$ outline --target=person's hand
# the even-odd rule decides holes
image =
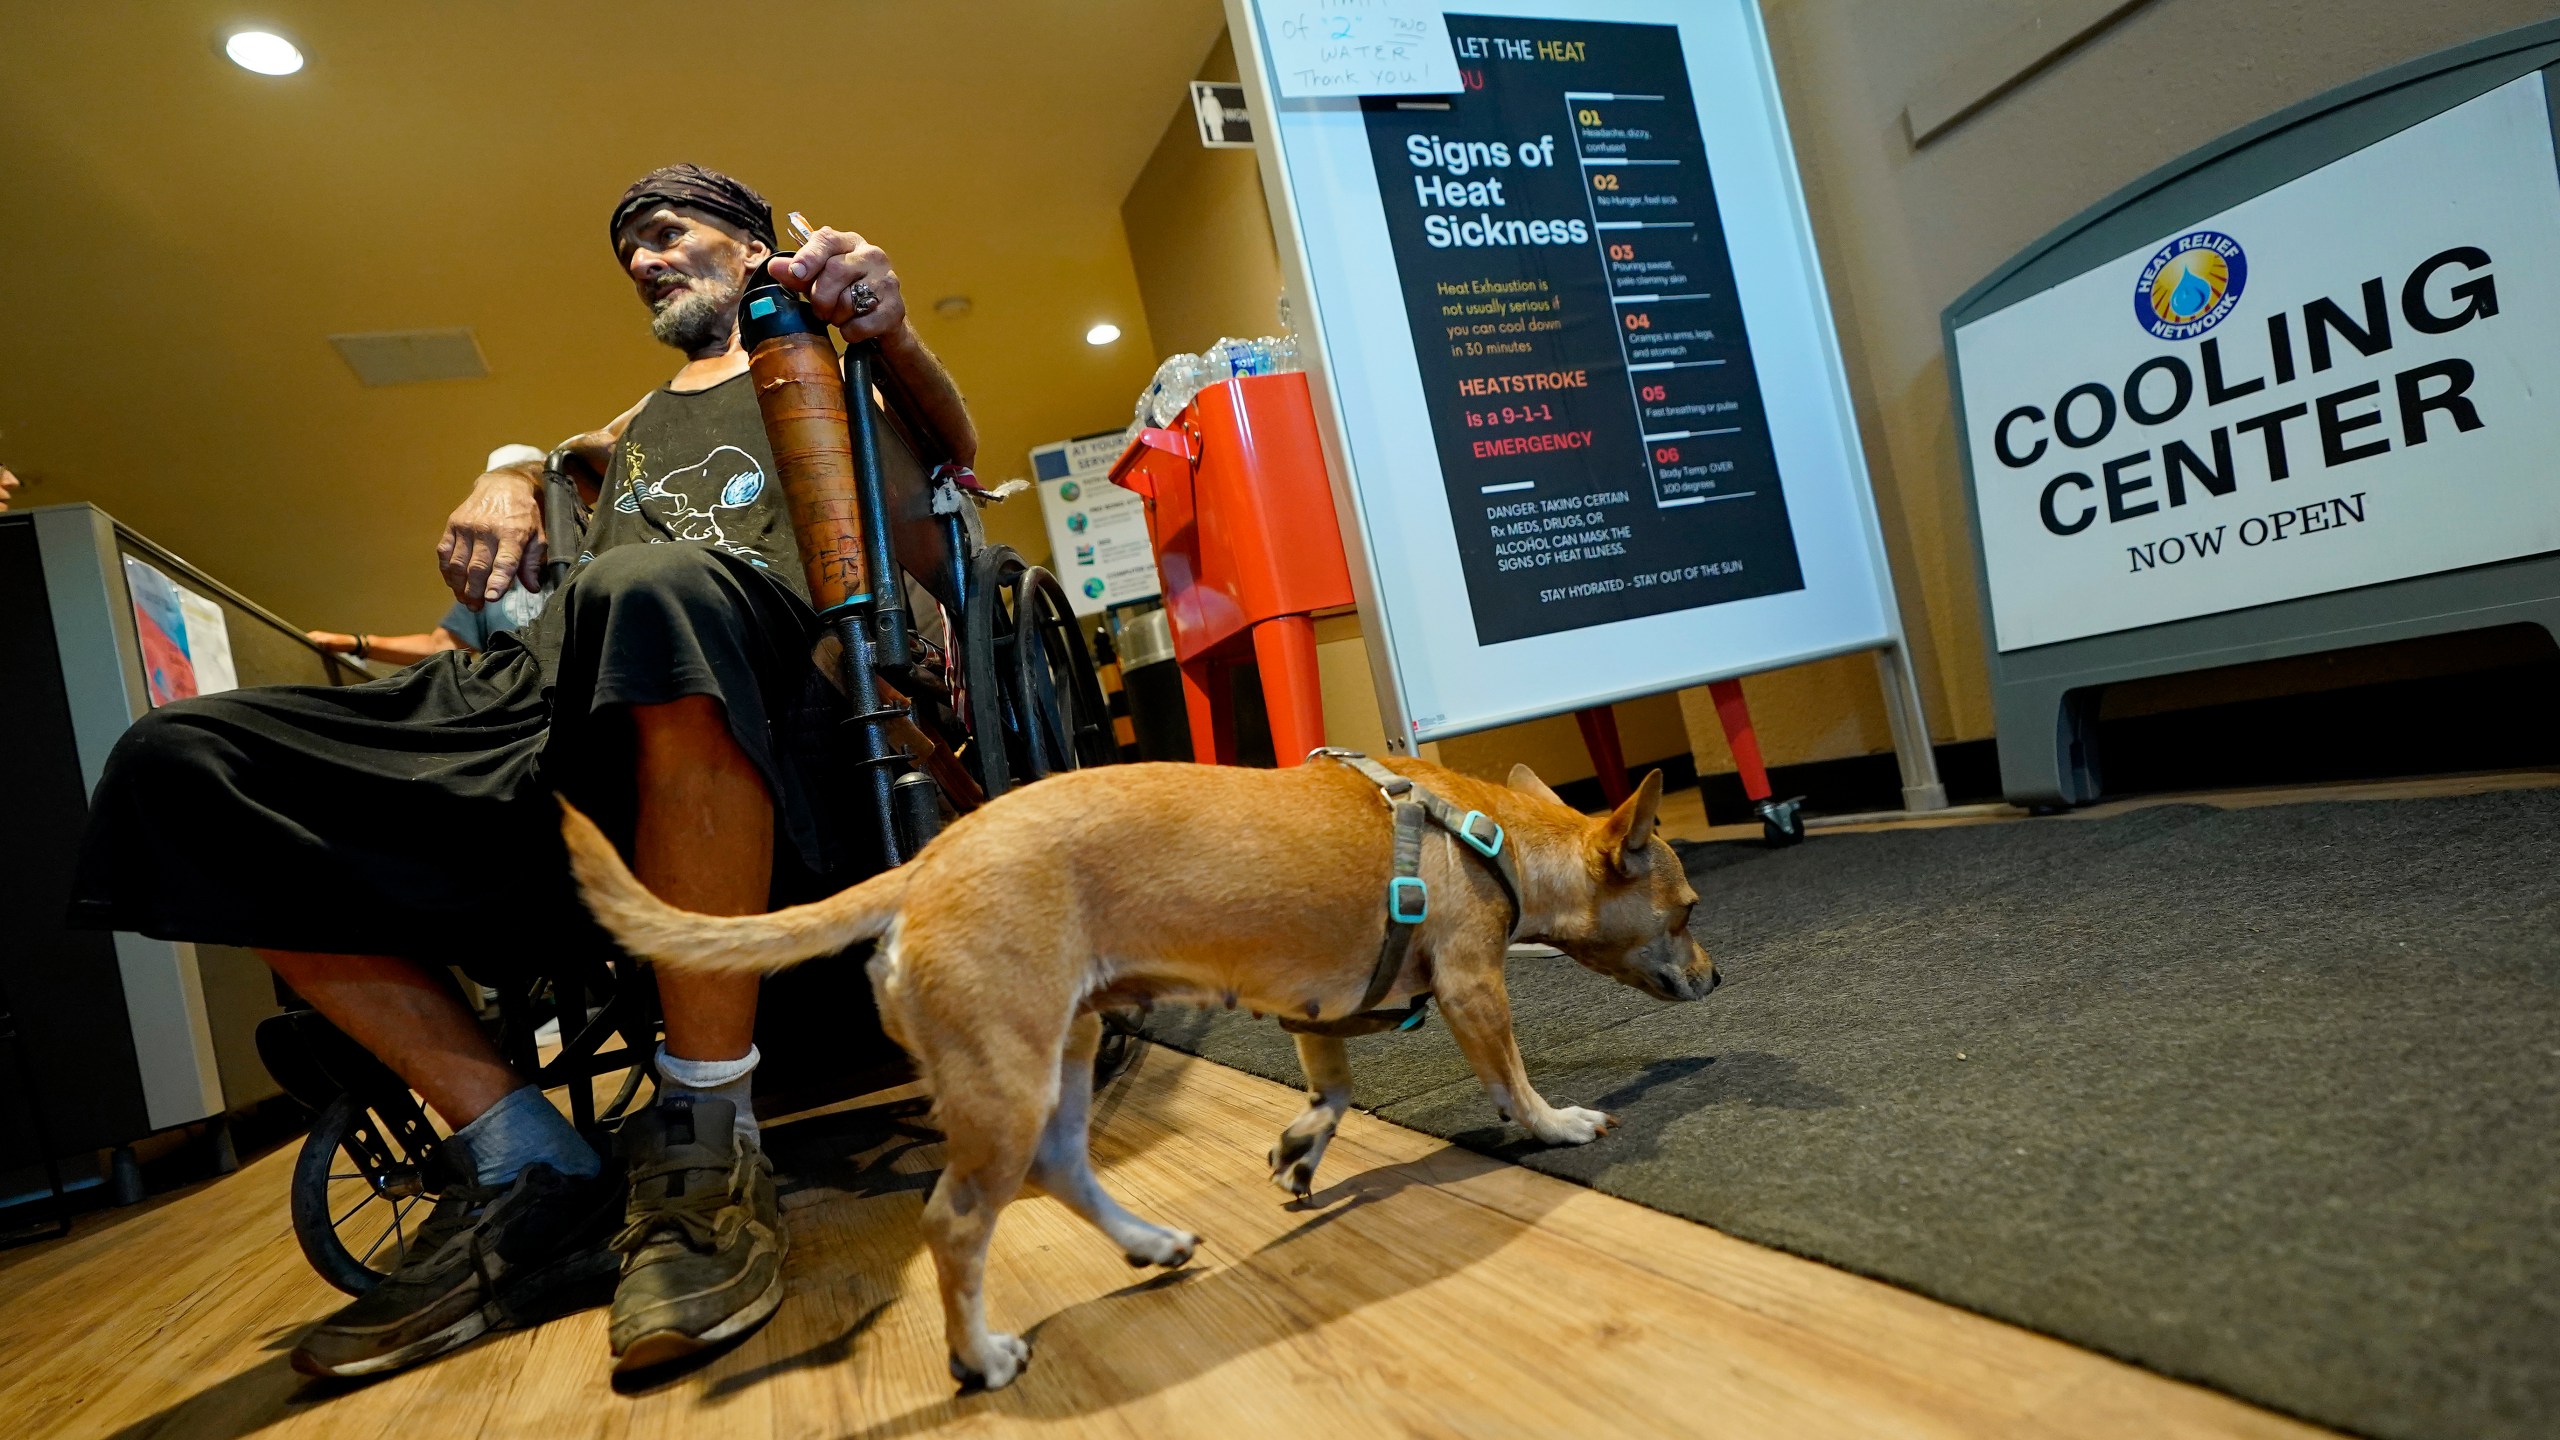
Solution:
[[[850,343],[893,335],[905,325],[906,311],[898,278],[884,252],[857,234],[821,227],[796,253],[769,261],[769,273],[784,286],[809,297],[816,311]],[[878,304],[860,316],[855,315],[851,291],[857,283],[866,285]]]
[[[0,511],[7,511],[9,498],[22,482],[4,466],[0,466]]]
[[[546,549],[538,500],[541,479],[526,468],[512,466],[481,474],[469,497],[449,517],[437,550],[441,575],[458,599],[475,612],[520,581],[528,591],[538,590]]]
[[[356,637],[346,633],[311,630],[305,632],[307,640],[325,652],[335,654],[352,653],[356,647]]]

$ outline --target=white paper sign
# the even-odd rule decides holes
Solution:
[[[1334,0],[1324,4],[1305,0],[1258,0],[1257,7],[1280,93],[1285,99],[1404,94],[1455,94],[1463,87],[1440,6],[1411,0]]]
[[[1150,598],[1161,594],[1141,496],[1108,481],[1109,470],[1124,448],[1120,431],[1035,448],[1031,453],[1035,481],[1053,554],[1052,569],[1068,592],[1076,615],[1093,616],[1120,602]]]
[[[2559,550],[2560,358],[2560,185],[2542,77],[2535,73],[1970,324],[1955,335],[1996,644],[2005,651]]]
[[[184,587],[176,587],[184,618],[189,653],[193,661],[198,695],[208,695],[239,688],[224,613],[215,602]]]

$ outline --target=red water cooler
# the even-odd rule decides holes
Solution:
[[[1231,671],[1249,658],[1258,668],[1278,763],[1293,766],[1326,741],[1312,619],[1351,608],[1353,596],[1305,377],[1293,373],[1239,378],[1208,386],[1165,428],[1144,430],[1116,462],[1110,478],[1144,497],[1197,758],[1204,763],[1236,763]]]

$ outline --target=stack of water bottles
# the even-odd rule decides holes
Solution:
[[[1235,378],[1301,371],[1297,336],[1284,335],[1249,339],[1223,337],[1205,353],[1173,355],[1163,362],[1137,404],[1133,428],[1158,428],[1168,425],[1206,386]]]

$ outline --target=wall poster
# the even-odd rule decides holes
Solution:
[[[1590,23],[1516,28],[1464,15],[1456,45],[1472,88],[1450,101],[1369,100],[1368,130],[1479,638],[1487,643],[1799,588],[1802,581],[1704,146],[1674,26]]]
[[[1114,604],[1158,596],[1162,590],[1148,534],[1143,498],[1107,478],[1126,437],[1118,430],[1033,448],[1030,456],[1044,522],[1052,549],[1052,568],[1069,596],[1074,613],[1081,617],[1099,616]]]

